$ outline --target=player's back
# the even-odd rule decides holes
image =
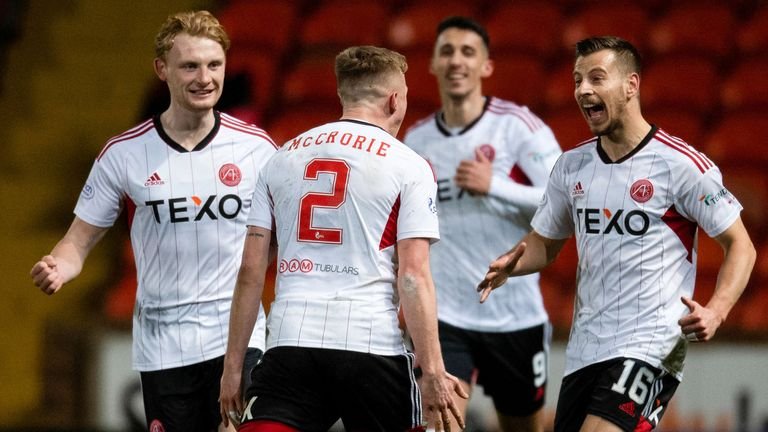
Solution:
[[[278,246],[279,271],[275,301],[270,319],[270,345],[293,344],[391,354],[402,353],[402,343],[396,317],[398,300],[395,285],[394,246],[397,240],[406,237],[437,238],[437,222],[434,205],[435,182],[427,163],[395,138],[379,127],[359,121],[341,120],[312,129],[285,144],[267,166],[264,180],[273,204]],[[300,313],[303,318],[295,321],[293,313]]]

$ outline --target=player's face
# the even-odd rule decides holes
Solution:
[[[493,67],[481,37],[476,32],[455,28],[448,28],[439,35],[436,42],[431,63],[430,72],[437,77],[441,95],[454,99],[463,99],[474,93],[482,94],[481,80],[491,75]]]
[[[610,50],[602,50],[586,56],[578,57],[574,66],[575,98],[592,133],[596,135],[608,135],[620,128],[623,124],[629,98],[627,92],[628,76],[619,65],[618,61],[614,52]]]
[[[206,111],[212,109],[220,97],[222,92],[225,72],[225,53],[222,46],[217,42],[209,38],[192,36],[182,33],[175,37],[173,47],[166,55],[165,60],[156,59],[155,64],[156,71],[161,80],[166,81],[170,91],[171,105],[190,111]]]

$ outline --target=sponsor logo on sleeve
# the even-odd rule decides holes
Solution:
[[[725,188],[713,194],[711,193],[699,196],[699,201],[703,202],[707,206],[713,206],[725,198],[727,203],[730,204],[733,202],[730,192]]]
[[[437,214],[437,207],[433,198],[429,198],[428,201],[428,206],[430,210],[433,214]]]
[[[94,188],[89,184],[85,184],[83,188],[81,193],[84,199],[88,200],[92,199],[95,193]]]

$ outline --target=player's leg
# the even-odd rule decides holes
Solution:
[[[502,431],[543,432],[543,408],[545,400],[545,392],[548,375],[548,357],[551,334],[549,323],[509,333],[482,333],[483,347],[477,352],[478,383],[484,387],[485,393],[493,399]]]
[[[325,369],[332,370],[341,391],[338,395],[345,430],[349,432],[363,431],[368,432],[399,432],[423,430],[421,407],[421,395],[413,370],[414,354],[386,356],[346,351],[335,351],[329,359]]]
[[[557,411],[555,426],[555,432],[576,431],[649,431],[657,426],[679,383],[676,379],[665,372],[642,361],[628,358],[618,358],[596,364],[575,372],[564,379]],[[581,402],[573,402],[578,397]]]
[[[148,427],[151,432],[162,431],[168,432],[181,431],[201,431],[212,432],[216,431],[220,422],[220,417],[218,413],[218,384],[210,377],[221,374],[220,359],[216,359],[187,366],[163,370],[147,372],[141,372],[142,390]],[[211,398],[210,386],[215,386],[216,393],[215,397]]]
[[[326,350],[295,347],[277,347],[267,351],[260,362],[251,372],[252,382],[245,394],[245,406],[239,431],[277,432],[281,426],[308,432],[326,432],[339,417],[339,413],[330,394],[334,387],[329,380],[328,373],[318,367],[318,353]]]

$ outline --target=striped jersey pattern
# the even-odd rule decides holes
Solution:
[[[138,285],[133,321],[133,367],[140,371],[152,371],[194,364],[223,355],[225,351],[230,307],[246,230],[246,217],[252,206],[251,198],[259,171],[277,148],[263,130],[222,113],[215,112],[215,128],[191,151],[187,151],[165,133],[157,116],[109,140],[95,161],[75,209],[75,214],[86,222],[99,227],[111,227],[124,207],[129,213],[131,241],[136,262]],[[264,349],[263,318],[253,335],[251,346]]]
[[[430,116],[407,131],[404,142],[430,162],[436,174],[438,183],[438,211],[441,229],[441,241],[432,247],[431,266],[438,294],[438,316],[441,321],[464,329],[489,332],[509,332],[538,325],[548,321],[538,283],[538,273],[508,280],[504,289],[497,290],[481,305],[475,288],[483,278],[490,262],[508,250],[530,230],[530,220],[542,195],[552,167],[562,151],[550,129],[527,108],[501,99],[487,98],[483,114],[479,119],[462,130],[451,131],[443,124],[440,113]],[[453,179],[461,160],[474,160],[478,148],[493,162],[493,178],[488,196],[475,196],[457,187]],[[495,193],[495,188],[514,182],[519,187],[526,185],[534,193],[526,206],[511,202]]]
[[[405,351],[397,316],[399,298],[396,287],[395,245],[398,240],[416,238],[439,239],[439,233],[435,202],[435,179],[426,161],[382,129],[368,123],[352,120],[340,120],[311,129],[284,144],[264,170],[254,194],[254,207],[247,224],[271,229],[273,217],[278,243],[278,270],[275,299],[267,319],[268,336],[267,349],[278,346],[295,346],[346,350],[383,355],[402,355]]]
[[[545,196],[532,222],[534,229],[546,238],[561,239],[575,235],[579,258],[574,318],[566,354],[566,375],[596,362],[619,357],[636,358],[663,369],[681,379],[687,345],[677,322],[688,310],[679,298],[693,295],[696,270],[696,245],[699,228],[712,237],[719,235],[737,220],[742,207],[735,197],[724,187],[719,169],[703,154],[683,141],[653,126],[651,131],[633,151],[618,161],[612,163],[600,146],[599,138],[594,138],[563,154],[554,168]]]

